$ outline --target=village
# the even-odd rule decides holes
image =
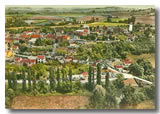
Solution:
[[[5,51],[6,73],[6,83],[14,83],[15,78],[18,84],[22,84],[25,88],[30,88],[31,84],[29,77],[32,73],[32,80],[33,88],[39,88],[38,85],[42,84],[39,91],[43,90],[41,94],[45,91],[45,83],[51,86],[50,90],[62,93],[66,90],[62,89],[71,85],[64,85],[70,81],[72,85],[79,83],[88,88],[89,92],[94,89],[95,83],[106,86],[107,76],[109,77],[109,83],[113,83],[117,87],[114,81],[121,80],[124,84],[124,86],[136,88],[151,87],[154,83],[154,69],[155,67],[152,62],[138,56],[147,55],[154,54],[155,50],[154,44],[155,38],[155,24],[146,24],[138,20],[139,17],[133,16],[122,18],[118,16],[107,15],[75,16],[62,17],[58,16],[40,16],[34,15],[21,20],[25,27],[18,27],[15,29],[11,21],[8,21],[5,36]],[[152,13],[146,13],[153,16],[152,9],[145,10]],[[79,90],[67,90],[69,92],[81,91]],[[123,99],[123,95],[117,98],[119,99]],[[54,82],[57,88],[55,89],[53,82]],[[132,56],[137,56],[134,60]],[[93,80],[92,85],[89,81]],[[13,78],[9,77],[14,74]],[[28,86],[24,86],[24,84],[28,84]],[[53,74],[54,79],[51,78]],[[13,18],[19,18],[18,16]],[[100,80],[98,77],[100,74]],[[122,81],[120,76],[122,76]]]

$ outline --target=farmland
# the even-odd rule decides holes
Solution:
[[[87,104],[88,106],[88,97],[86,96],[41,96],[37,97],[33,96],[18,96],[14,98],[12,102],[11,108],[14,109],[83,109]]]

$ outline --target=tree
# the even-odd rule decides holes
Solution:
[[[117,78],[114,82],[115,87],[120,90],[124,87],[123,78],[123,74],[117,74],[116,76]]]
[[[69,80],[72,84],[72,71],[73,70],[69,69]]]
[[[41,76],[43,76],[47,73],[46,68],[47,70],[47,66],[43,65],[45,64],[39,63],[38,64],[34,64],[32,67],[32,72],[33,70],[34,74],[38,80],[40,77]]]
[[[144,75],[151,75],[154,71],[151,63],[147,60],[142,59],[138,59],[136,62],[137,64],[143,67],[144,71]]]
[[[116,100],[117,95],[117,91],[114,85],[112,84],[113,83],[109,84],[106,90],[106,96],[105,101],[106,99],[105,106],[108,108],[106,109],[114,108],[118,105],[117,98]],[[120,94],[119,92],[118,94]]]
[[[91,92],[92,88],[92,66],[90,64],[88,74],[88,88]]]
[[[54,76],[54,72],[51,67],[49,73],[50,73],[49,76],[50,85],[50,89],[51,91],[55,89],[54,83],[55,85]]]
[[[136,76],[143,76],[144,72],[144,68],[136,63],[132,63],[129,67],[129,72]]]
[[[105,78],[105,88],[107,89],[109,86],[109,72],[107,72]]]
[[[62,80],[64,83],[65,79],[65,72],[63,68],[62,70]]]
[[[7,72],[8,76],[8,88],[12,88],[12,84],[11,73],[9,72]]]
[[[28,88],[30,92],[31,90],[31,69],[29,67],[28,74]]]
[[[24,76],[22,76],[23,78],[22,91],[24,91],[25,93],[26,89],[26,79],[25,72],[24,70],[22,75]]]
[[[99,109],[103,109],[104,108],[105,100],[105,94],[106,92],[104,88],[100,85],[96,85],[95,89],[93,90],[93,94],[90,98],[90,105],[92,108]]]
[[[38,38],[35,43],[36,46],[42,46],[44,44],[42,40],[39,38]]]
[[[57,76],[58,88],[60,88],[60,78],[59,67],[57,70]]]
[[[16,92],[17,88],[17,77],[15,72],[12,72],[13,80],[13,88]]]
[[[100,63],[98,63],[97,68],[97,84],[100,85],[101,85],[101,68]]]
[[[48,85],[46,81],[42,80],[40,80],[37,84],[37,88],[35,88],[39,91],[38,92],[45,94],[48,92]]]
[[[123,94],[124,96],[121,101],[121,104],[136,104],[140,102],[141,101],[140,96],[141,98],[141,94],[137,94],[135,91],[135,88],[134,88],[129,85],[130,86],[125,86],[123,89]]]
[[[92,70],[92,81],[93,89],[95,84],[94,75],[94,67]]]
[[[36,88],[36,77],[34,72],[33,74],[32,80],[33,82],[33,90],[37,89]]]

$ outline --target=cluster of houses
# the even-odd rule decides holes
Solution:
[[[99,38],[102,36],[106,36],[109,34],[108,31],[113,32],[117,32],[115,33],[121,32],[125,33],[127,30],[128,38],[128,39],[132,39],[136,37],[134,34],[130,34],[129,31],[132,31],[132,25],[129,25],[129,29],[128,30],[124,29],[122,29],[119,27],[110,27],[112,26],[105,27],[107,26],[99,27],[90,27],[86,24],[84,24],[83,27],[80,27],[73,31],[68,33],[65,33],[63,28],[59,29],[57,29],[53,28],[54,33],[45,33],[38,29],[37,31],[37,29],[30,31],[25,31],[21,33],[13,34],[15,33],[6,32],[5,35],[5,54],[6,58],[14,60],[15,57],[19,57],[16,55],[20,55],[19,47],[20,41],[24,41],[28,48],[29,47],[35,47],[35,43],[37,40],[38,39],[49,39],[54,41],[53,48],[53,50],[50,54],[49,52],[44,53],[40,53],[44,56],[45,56],[47,62],[47,58],[53,59],[57,57],[53,56],[55,57],[50,57],[56,54],[52,54],[59,48],[61,48],[55,41],[56,39],[59,42],[67,41],[69,44],[68,46],[64,47],[63,46],[64,50],[67,50],[67,53],[75,53],[75,49],[79,47],[80,45],[85,44],[92,42],[96,42],[98,38]],[[75,57],[64,55],[66,56],[60,57],[57,60],[61,63],[71,62],[76,63],[86,63],[89,61],[85,60],[77,60],[77,58],[73,58]],[[89,35],[94,35],[96,36],[96,40],[94,41],[90,41],[85,39],[81,39],[81,36],[87,36]],[[17,61],[21,63],[20,64],[26,63],[30,65],[29,66],[35,63],[34,61],[20,59],[20,60]],[[98,17],[85,17],[86,20],[94,19],[95,21],[99,21],[105,19],[102,17],[96,16]],[[24,55],[27,56],[27,52],[23,52]],[[117,66],[117,69],[120,69],[121,67],[122,66]],[[83,19],[84,18],[80,18],[79,20]],[[29,56],[27,57],[29,60]],[[31,53],[30,55],[33,56]]]
[[[45,56],[41,55],[38,55],[40,56],[30,58],[16,57],[14,59],[14,63],[18,65],[24,65],[31,66],[37,63],[45,63],[46,61],[46,60]]]

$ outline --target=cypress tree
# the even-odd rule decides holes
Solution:
[[[50,67],[50,73],[49,77],[50,85],[50,90],[54,90],[54,72]]]
[[[8,88],[12,88],[12,83],[11,76],[10,72],[7,72],[8,78]]]
[[[72,84],[72,71],[73,70],[69,69],[69,80]]]
[[[26,91],[26,79],[25,72],[24,70],[22,75],[24,76],[22,76],[23,78],[22,91]]]
[[[34,73],[33,74],[33,79],[32,77],[33,81],[33,90],[37,89],[36,88],[36,77]]]
[[[92,70],[92,83],[93,89],[95,84],[94,77],[94,67]]]
[[[109,72],[107,72],[105,78],[105,88],[107,89],[109,86]]]
[[[31,90],[31,70],[29,68],[28,75],[28,88],[30,92]]]
[[[88,88],[91,92],[92,88],[92,66],[90,64],[88,74]]]
[[[13,76],[13,88],[16,92],[17,88],[17,77],[15,72],[12,72]]]
[[[65,73],[63,68],[62,70],[62,80],[64,83],[65,79]]]
[[[58,88],[60,87],[60,78],[59,67],[57,70],[57,76]]]
[[[101,85],[101,68],[100,63],[98,63],[97,68],[97,84],[100,85]]]

